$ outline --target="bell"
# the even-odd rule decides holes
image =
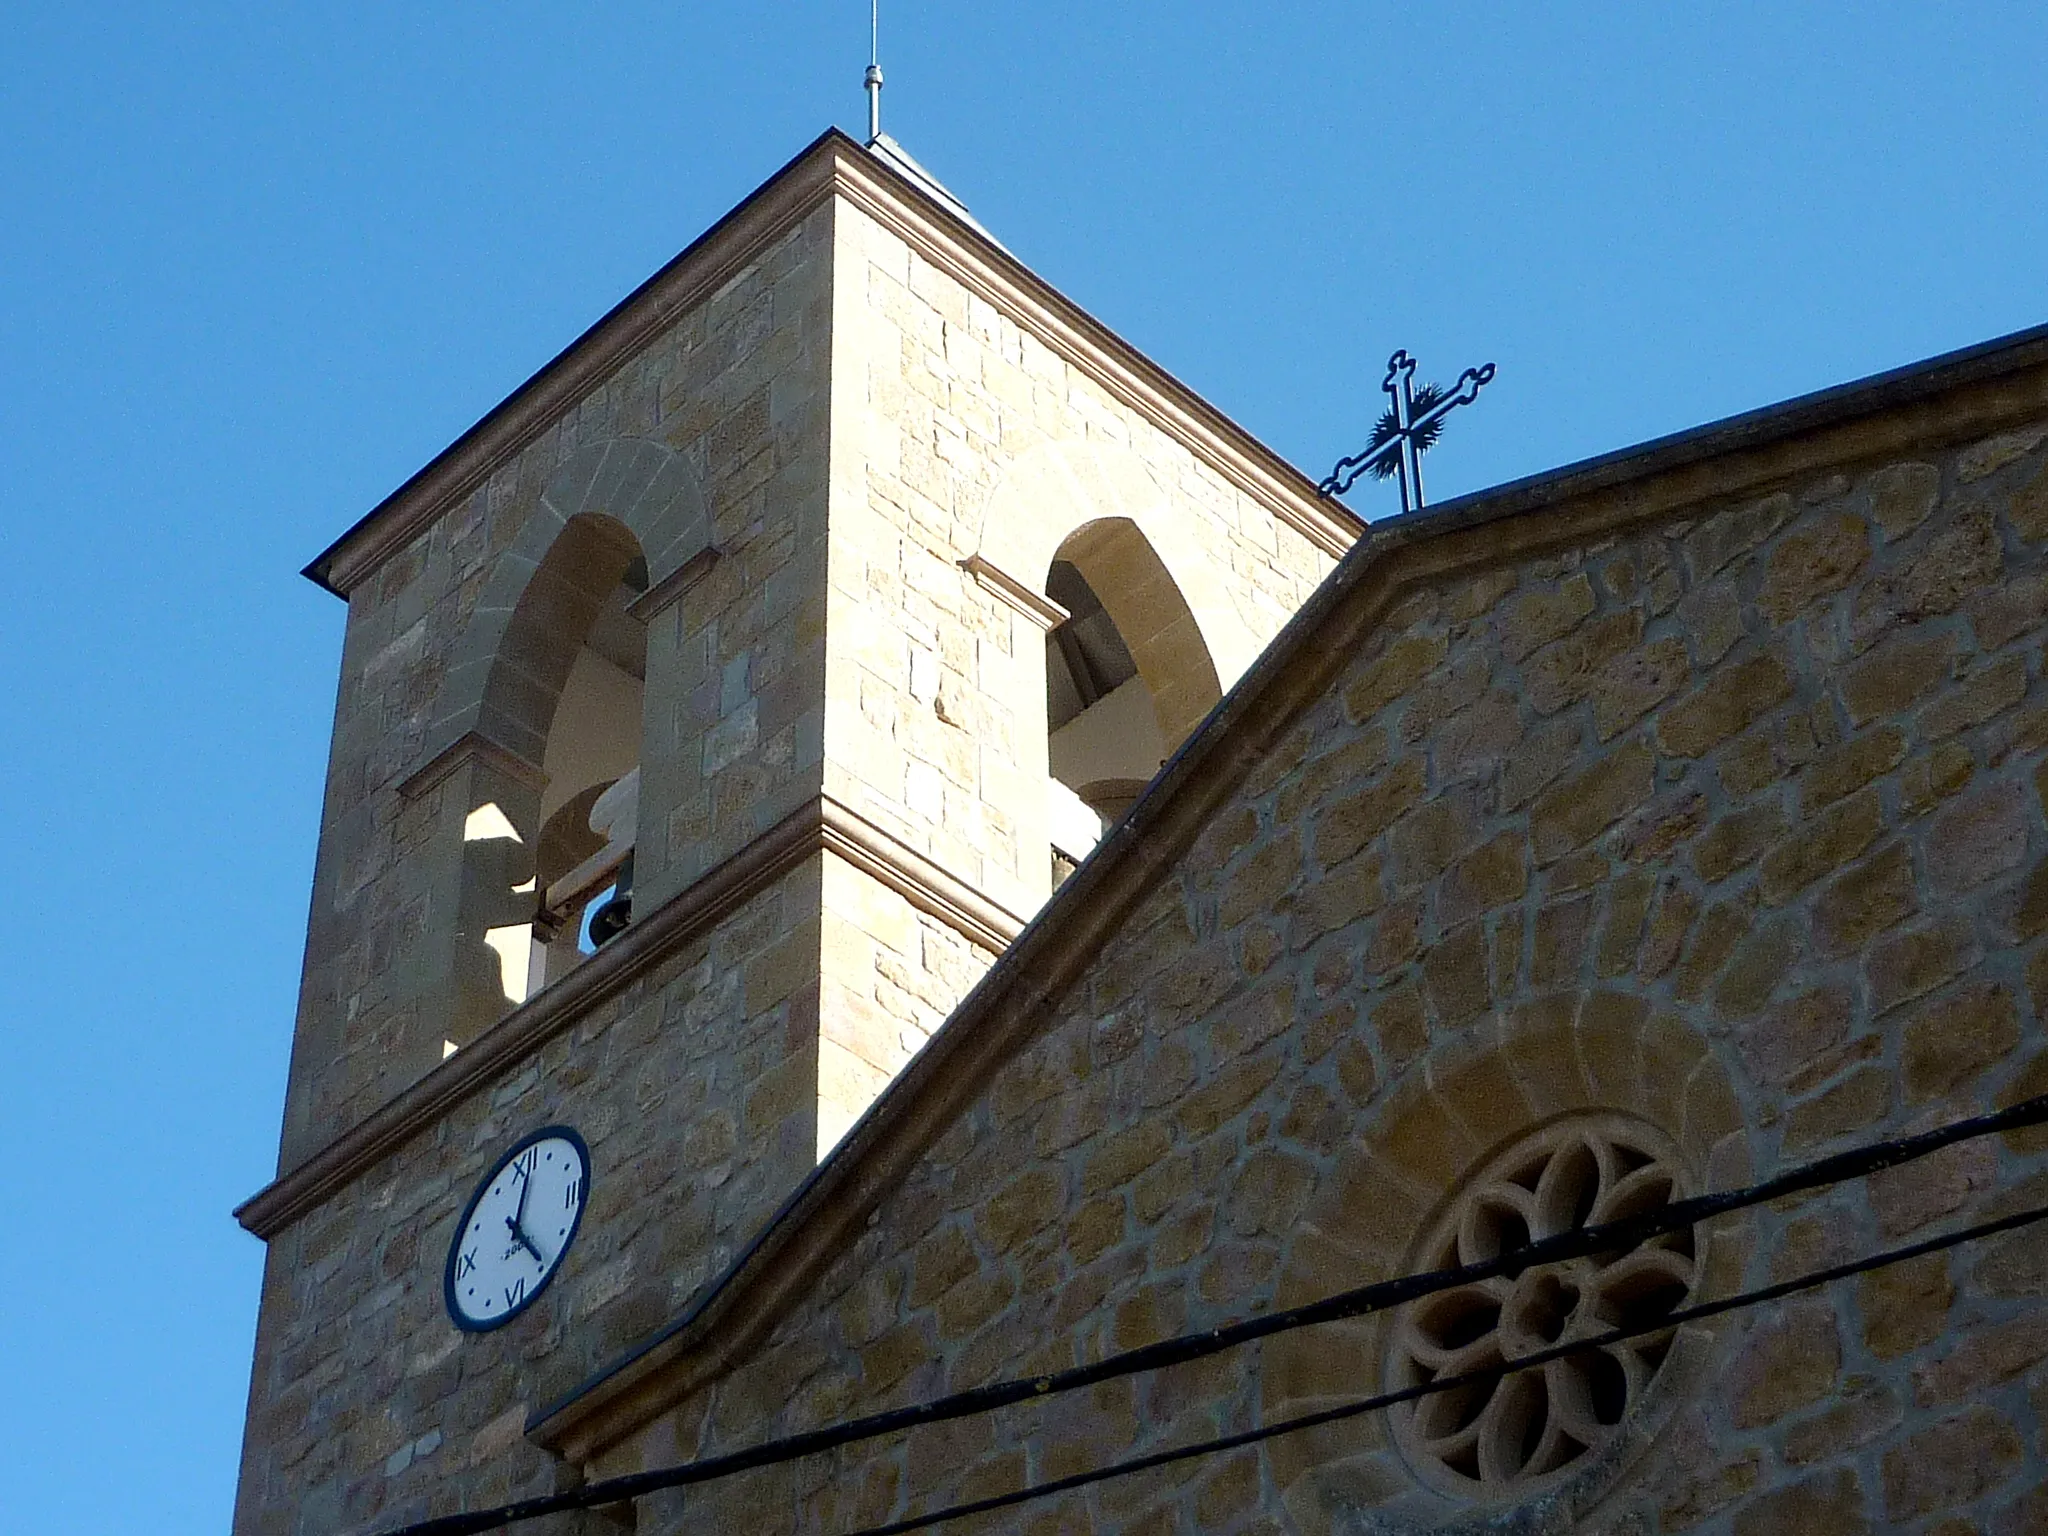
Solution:
[[[631,919],[631,893],[634,862],[629,854],[619,870],[612,897],[594,911],[589,919],[589,934],[593,948],[600,948],[626,929]]]
[[[593,947],[601,947],[629,925],[631,913],[631,896],[615,896],[593,912],[589,925],[589,933]]]

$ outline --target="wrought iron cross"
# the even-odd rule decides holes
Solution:
[[[1493,363],[1465,370],[1450,391],[1433,384],[1414,387],[1415,362],[1404,349],[1392,355],[1382,387],[1393,401],[1378,423],[1364,452],[1341,460],[1317,488],[1322,495],[1343,494],[1367,471],[1379,478],[1399,477],[1404,512],[1414,512],[1424,506],[1420,457],[1440,436],[1444,419],[1455,407],[1471,403],[1497,372]]]

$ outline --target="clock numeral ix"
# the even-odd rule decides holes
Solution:
[[[464,1278],[476,1269],[476,1255],[474,1250],[460,1254],[455,1275],[458,1280]]]

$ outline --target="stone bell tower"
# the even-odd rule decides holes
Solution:
[[[239,1213],[270,1246],[237,1531],[294,1528],[281,1512],[331,1511],[353,1530],[381,1511],[432,1507],[454,1460],[420,1446],[519,1438],[527,1415],[684,1308],[834,1145],[1317,584],[1360,529],[1286,464],[1023,267],[892,141],[825,134],[316,559],[306,573],[350,606],[278,1177]],[[469,1185],[499,1148],[535,1126],[575,1125],[593,1158],[585,1229],[549,1297],[502,1333],[460,1335],[441,1316],[438,1266]],[[538,1449],[488,1464],[512,1491],[550,1476]]]

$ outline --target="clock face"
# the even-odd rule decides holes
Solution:
[[[483,1180],[464,1213],[451,1244],[445,1274],[445,1299],[452,1321],[467,1331],[483,1331],[502,1325],[531,1305],[555,1274],[574,1239],[589,1192],[589,1154],[583,1140],[572,1128],[557,1126],[537,1131],[513,1146]]]

